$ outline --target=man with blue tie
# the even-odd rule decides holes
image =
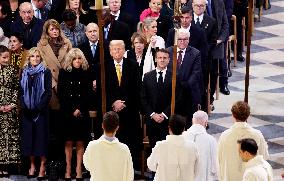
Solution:
[[[42,21],[46,21],[48,18],[49,9],[46,6],[48,2],[48,0],[32,0],[31,3],[33,7],[35,17],[42,20]]]

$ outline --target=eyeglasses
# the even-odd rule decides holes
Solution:
[[[202,8],[206,6],[203,4],[194,4],[195,8],[196,7]]]
[[[190,39],[186,38],[178,38],[178,41],[188,41]]]

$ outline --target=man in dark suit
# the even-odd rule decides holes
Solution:
[[[103,28],[104,34],[104,47],[109,47],[109,42],[112,40],[122,40],[124,41],[126,50],[130,49],[131,47],[131,42],[130,38],[131,38],[129,27],[124,22],[116,21],[114,16],[110,14],[110,10],[108,9],[107,8],[103,17],[104,21],[104,30]],[[109,52],[107,51],[105,51],[105,55],[106,59],[109,59],[110,57]]]
[[[219,65],[219,73],[220,79],[219,77],[220,92],[226,95],[230,95],[230,92],[227,86],[228,86],[228,75],[227,77],[228,69],[226,60],[224,56],[225,55],[224,48],[229,32],[229,27],[225,7],[223,0],[208,0],[207,9],[207,14],[212,17],[216,18],[218,36],[216,42],[217,44],[215,48],[212,52],[213,62],[212,60],[211,75],[211,96],[212,100],[216,89],[216,84],[218,76],[218,63]]]
[[[107,2],[110,10],[110,14],[116,17],[113,18],[117,21],[124,22],[128,27],[130,31],[130,35],[132,35],[136,30],[136,25],[134,24],[134,20],[131,15],[125,12],[120,10],[121,4],[121,0],[108,0]]]
[[[172,74],[171,70],[167,68],[170,59],[168,51],[164,49],[159,49],[156,53],[155,59],[157,63],[156,69],[145,74],[143,79],[141,91],[141,99],[142,109],[146,119],[147,133],[149,140],[150,147],[153,148],[157,142],[165,139],[168,134],[168,120],[170,116],[171,105],[172,87]],[[180,95],[178,92],[176,95]],[[177,86],[176,90],[179,88]]]
[[[28,2],[24,2],[19,6],[19,10],[20,16],[16,21],[11,24],[11,33],[19,32],[24,34],[23,47],[25,49],[29,49],[33,47],[36,47],[42,33],[43,21],[34,17],[34,12],[32,6],[32,4]]]
[[[141,82],[138,67],[138,63],[123,57],[125,52],[125,46],[123,40],[112,40],[110,43],[110,54],[112,58],[108,61],[106,63],[105,69],[106,95],[107,111],[114,111],[118,113],[120,121],[120,127],[117,136],[120,141],[128,145],[130,149],[134,162],[134,167],[136,168],[138,162],[139,154],[142,148],[142,129],[141,125],[139,112],[140,106],[140,90]]]
[[[207,64],[208,50],[208,45],[206,39],[206,34],[204,30],[200,27],[195,25],[192,21],[192,6],[184,6],[181,10],[182,13],[181,18],[181,29],[184,29],[190,32],[190,37],[189,46],[193,47],[197,49],[201,52],[201,63],[203,76],[205,77],[208,63]],[[166,45],[167,47],[175,45],[174,44],[175,29],[171,29],[168,34],[168,37]]]
[[[209,48],[207,60],[206,73],[203,79],[205,90],[204,94],[202,98],[202,108],[207,111],[207,105],[208,101],[207,98],[208,86],[207,86],[209,82],[209,74],[211,66],[212,60],[212,52],[216,45],[217,37],[217,30],[216,23],[215,19],[209,16],[208,14],[204,13],[206,9],[206,1],[204,0],[194,0],[193,3],[193,11],[194,11],[193,15],[193,19],[194,19],[193,23],[198,26],[205,30],[207,39],[208,46]]]
[[[200,109],[201,101],[201,96],[203,92],[202,68],[201,67],[201,56],[200,51],[190,46],[188,47],[190,34],[187,30],[179,30],[177,46],[178,46],[177,65],[177,80],[180,83],[183,95],[182,96],[182,106],[180,106],[181,110],[178,111],[183,115],[187,117],[187,128],[191,127],[191,121],[193,113]],[[170,57],[172,61],[173,58],[173,47],[169,47]]]
[[[91,79],[93,82],[93,87],[92,98],[89,99],[92,99],[92,105],[91,105],[94,110],[98,110],[99,113],[100,108],[99,104],[100,100],[100,90],[97,89],[97,81],[100,76],[99,73],[100,53],[99,40],[98,42],[99,36],[99,28],[97,24],[95,23],[89,23],[86,27],[85,32],[87,39],[88,40],[78,47],[84,54],[84,55],[88,62]],[[100,136],[101,130],[101,125],[96,122],[94,123],[95,135],[96,137]],[[102,115],[97,115],[100,116]]]

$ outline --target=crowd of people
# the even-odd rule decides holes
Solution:
[[[28,169],[24,173],[28,178],[47,179],[47,162],[64,160],[64,178],[69,181],[75,174],[76,180],[83,180],[83,161],[93,180],[133,180],[134,174],[133,169],[141,170],[141,152],[143,148],[143,125],[145,123],[150,146],[153,150],[148,160],[148,168],[156,172],[155,180],[170,180],[176,179],[194,180],[197,176],[203,180],[214,180],[218,169],[215,163],[219,162],[220,180],[239,180],[245,172],[241,158],[249,162],[258,152],[267,160],[267,145],[261,133],[257,132],[246,123],[249,112],[247,104],[238,102],[231,110],[236,120],[234,126],[222,135],[219,142],[217,155],[215,139],[206,133],[208,117],[206,112],[214,110],[214,96],[219,76],[220,92],[226,95],[230,94],[228,87],[228,67],[226,54],[227,42],[230,32],[230,23],[234,4],[233,0],[205,0],[181,1],[180,16],[176,18],[181,28],[176,32],[174,28],[173,1],[167,0],[151,0],[147,2],[135,1],[107,0],[103,13],[103,27],[98,26],[97,12],[90,7],[96,4],[87,0],[18,0],[2,0],[0,4],[0,130],[0,177],[9,177],[11,168],[23,164],[23,157],[27,159]],[[100,53],[104,53],[106,107],[107,113],[102,115],[101,68]],[[177,78],[175,92],[175,116],[171,116],[172,78],[173,59],[177,57]],[[238,132],[234,134],[234,128],[252,131],[243,137],[239,137]],[[96,123],[91,125],[90,111],[97,111]],[[99,28],[103,30],[103,44],[99,43]],[[238,50],[238,60],[243,62],[242,49]],[[106,163],[116,159],[118,168],[113,168],[113,164]],[[230,153],[222,150],[230,144],[232,149]],[[176,36],[177,54],[173,53]],[[88,143],[91,139],[91,131],[96,141]],[[253,138],[256,144],[251,140],[238,140],[242,138]],[[234,155],[238,155],[237,142],[240,146],[240,157]],[[72,164],[73,148],[76,162]],[[104,52],[100,52],[100,46],[104,46]],[[245,175],[251,176],[252,172],[247,171]],[[247,111],[245,118],[242,111]],[[125,172],[120,172],[122,165]],[[104,163],[98,159],[106,159]],[[199,168],[206,168],[203,172]]]

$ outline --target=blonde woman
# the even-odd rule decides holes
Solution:
[[[63,65],[63,69],[60,70],[58,81],[58,95],[63,116],[64,124],[65,155],[66,159],[66,165],[65,180],[71,180],[71,166],[72,152],[73,146],[76,146],[77,165],[76,168],[76,180],[82,180],[82,162],[85,142],[88,140],[89,132],[88,128],[89,120],[89,99],[91,94],[92,88],[92,81],[90,78],[88,68],[88,63],[84,55],[80,49],[76,48],[72,48],[66,56],[65,64]]]
[[[36,168],[35,161],[35,156],[40,157],[41,162],[39,171],[38,180],[42,180],[45,179],[45,168],[46,158],[48,147],[48,105],[52,94],[51,87],[52,78],[50,70],[48,69],[43,61],[40,51],[38,48],[35,47],[30,49],[28,53],[27,58],[28,63],[23,70],[20,83],[21,87],[20,96],[20,100],[21,108],[23,112],[22,116],[21,143],[21,148],[23,156],[29,156],[30,160],[30,167],[28,175],[28,178],[35,177]]]
[[[145,36],[147,41],[147,49],[144,62],[143,68],[142,79],[143,79],[144,74],[155,69],[155,66],[154,57],[157,49],[165,48],[165,42],[163,38],[157,35],[157,23],[155,18],[151,17],[146,17],[143,21],[138,23],[137,31]]]

